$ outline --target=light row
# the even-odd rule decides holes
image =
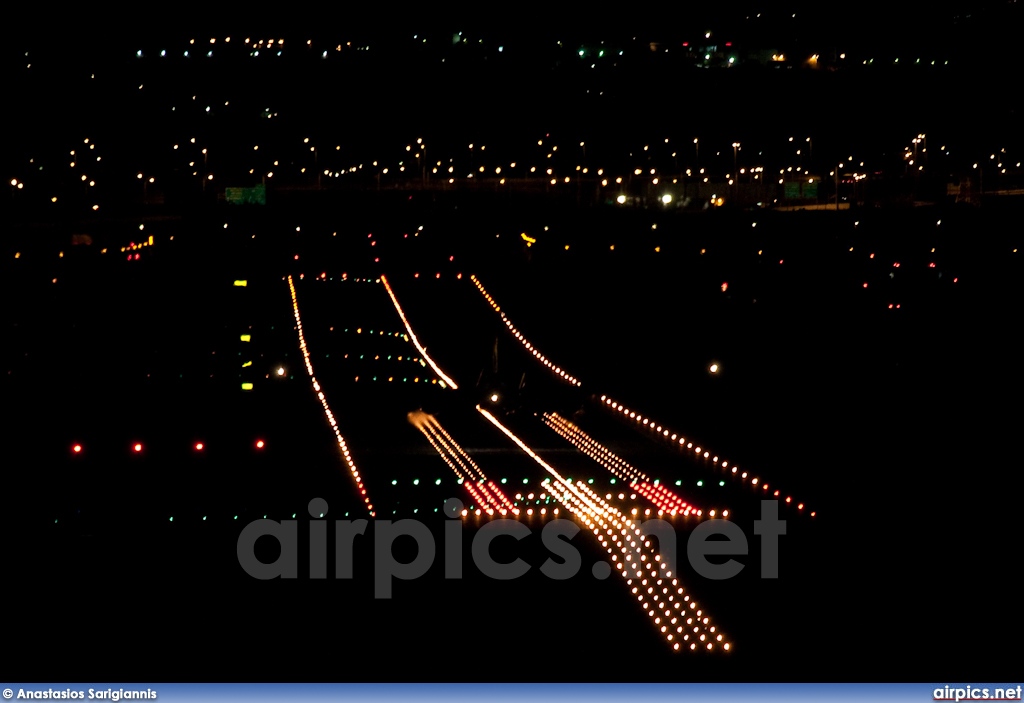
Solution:
[[[303,330],[294,282],[292,277],[288,276],[287,280],[289,288],[300,348],[313,389],[321,403],[326,417],[335,435],[336,440],[346,465],[365,504],[371,516],[376,514],[346,442],[341,433],[334,415],[329,406],[320,385],[315,376]]]
[[[76,442],[71,445],[70,450],[73,455],[81,455],[85,453],[85,447],[82,443]],[[141,442],[137,442],[130,443],[129,448],[133,453],[140,454],[145,451],[145,445]],[[207,447],[203,441],[197,441],[192,445],[192,449],[197,452],[203,452]],[[266,446],[266,442],[262,439],[258,439],[253,442],[253,447],[258,450],[263,450]]]
[[[618,412],[624,417],[634,421],[641,426],[650,428],[658,436],[688,450],[692,450],[695,456],[710,460],[718,467],[740,477],[744,481],[750,481],[751,486],[758,487],[765,492],[769,491],[769,484],[734,465],[730,467],[730,463],[721,459],[700,446],[694,446],[692,441],[688,442],[685,437],[673,432],[652,420],[630,409],[603,394],[600,399],[607,407]],[[794,504],[793,498],[789,496],[783,496],[780,490],[776,490],[771,495],[781,499],[787,504]],[[802,512],[805,508],[804,503],[798,502],[794,506]],[[816,512],[809,512],[812,517],[816,516]]]
[[[503,322],[512,334],[522,345],[528,351],[538,360],[560,378],[577,387],[581,385],[580,381],[553,363],[537,350],[514,325],[483,287],[481,281],[474,275],[470,275],[471,280],[494,311],[498,313]]]

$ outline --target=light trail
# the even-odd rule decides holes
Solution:
[[[589,528],[607,552],[615,568],[625,580],[645,612],[675,651],[687,646],[692,651],[699,649],[713,650],[716,645],[729,652],[732,646],[693,599],[686,592],[637,523],[630,519],[584,484],[563,477],[488,411],[477,405],[476,409],[490,422],[552,476],[543,483],[556,487],[551,492],[552,496]]]
[[[687,450],[693,450],[694,455],[709,460],[722,470],[737,476],[745,482],[749,480],[751,486],[756,487],[760,486],[760,490],[767,492],[770,490],[768,483],[746,471],[741,471],[738,466],[730,464],[700,445],[695,446],[693,442],[648,418],[602,394],[600,400],[606,406],[642,426],[650,428],[657,436]],[[783,501],[787,504],[795,504],[792,496],[783,496],[781,491],[777,489],[771,495]],[[804,503],[799,502],[794,505],[800,511],[804,511],[805,507]],[[815,517],[817,512],[811,511],[810,516]]]
[[[437,364],[430,358],[425,349],[420,343],[405,315],[399,303],[395,294],[385,276],[383,274],[380,279],[386,290],[408,333],[411,340],[423,358],[444,382],[453,389],[458,389],[457,384],[441,370]]]
[[[578,387],[582,384],[575,378],[568,375],[558,367],[554,365],[531,344],[525,338],[514,326],[493,297],[489,294],[475,275],[471,275],[470,279],[493,310],[500,315],[502,320],[516,339],[542,363],[553,370],[556,375]],[[678,433],[674,433],[651,420],[613,401],[607,395],[602,395],[601,400],[604,404],[622,412],[627,418],[634,419],[662,437],[674,442],[678,439],[678,445],[686,445],[686,449],[694,449],[696,454],[706,459],[711,457],[711,453],[698,446],[694,447],[692,442],[688,443]],[[750,478],[752,487],[760,484],[762,490],[769,491],[768,484],[756,477],[752,477],[746,472],[741,472],[734,466],[730,472],[738,475],[745,481]],[[792,496],[782,496],[781,491],[777,490],[771,495],[789,504],[794,504]],[[796,509],[802,512],[806,506],[798,501]],[[723,461],[720,465],[722,469],[728,469],[728,462]],[[720,457],[715,456],[712,461],[717,465]],[[815,517],[817,512],[810,512],[811,517]]]
[[[581,385],[580,381],[567,373],[558,366],[554,364],[536,349],[514,325],[483,287],[480,281],[475,275],[471,275],[470,279],[474,284],[494,311],[498,313],[503,322],[512,334],[523,346],[529,352],[556,375],[563,380],[577,387]]]
[[[313,389],[321,403],[326,417],[335,435],[337,443],[347,467],[351,475],[371,517],[375,517],[376,513],[367,493],[359,472],[352,458],[347,444],[341,433],[334,415],[330,408],[320,385],[315,376],[304,334],[293,278],[290,274],[287,278],[299,342],[300,349]]]
[[[659,516],[665,514],[703,517],[703,511],[686,502],[669,490],[653,481],[643,472],[637,469],[601,444],[573,423],[563,418],[556,413],[545,413],[542,418],[545,424],[578,449],[610,472],[613,476],[628,483],[630,487],[657,507]],[[730,511],[724,510],[721,515],[726,518]],[[715,517],[715,511],[711,511],[710,516]]]
[[[431,414],[420,411],[408,413],[408,420],[424,434],[430,444],[457,476],[460,482],[477,504],[489,515],[499,514],[503,516],[510,514],[517,515],[521,512],[486,475],[476,463]],[[463,516],[468,515],[469,511],[464,509]]]

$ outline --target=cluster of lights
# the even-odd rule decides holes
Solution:
[[[329,406],[320,385],[315,376],[303,330],[295,286],[292,276],[288,276],[287,280],[289,288],[300,348],[308,374],[311,380],[312,387],[323,407],[325,415],[335,435],[337,443],[350,473],[371,517],[376,515],[358,470],[351,456],[350,451],[344,438],[341,434],[336,419]]]
[[[523,346],[529,352],[545,366],[551,370],[555,375],[573,385],[579,387],[581,384],[579,380],[567,373],[549,360],[534,347],[514,325],[484,288],[479,279],[474,275],[470,275],[471,280],[494,311],[499,314],[503,322],[512,334]]]
[[[442,380],[448,386],[453,389],[457,389],[456,383],[442,371],[432,359],[427,354],[425,348],[421,345],[403,311],[393,290],[383,274],[380,279],[386,290],[391,300],[394,307],[402,321],[411,341],[420,353],[422,357]]]
[[[724,636],[684,590],[638,525],[584,484],[564,478],[535,452],[491,414],[478,405],[477,410],[551,475],[544,484],[553,486],[551,494],[590,530],[609,554],[612,562],[652,621],[675,651],[687,646],[692,651],[700,649],[713,650],[717,644],[728,652],[732,645],[724,640]]]
[[[421,411],[408,413],[409,421],[424,434],[428,441],[458,478],[460,483],[487,515],[492,516],[496,513],[502,516],[509,514],[517,515],[521,512],[484,473],[471,457],[453,439],[433,416]],[[462,515],[467,517],[470,510],[463,510]]]
[[[542,419],[548,426],[619,479],[626,481],[634,490],[655,505],[658,510],[658,516],[683,514],[684,516],[695,515],[702,518],[703,512],[660,485],[657,481],[652,482],[645,474],[595,440],[576,425],[558,415],[545,413]]]
[[[727,652],[731,649],[731,645],[710,619],[679,583],[649,539],[636,524],[606,502],[584,483],[555,479],[552,483],[562,490],[560,499],[592,532],[609,554],[611,560],[648,616],[675,651],[688,647],[692,651],[699,649],[711,651],[718,645]]]
[[[769,492],[769,484],[734,465],[730,466],[729,462],[720,459],[717,455],[713,456],[701,446],[694,446],[693,442],[689,442],[683,437],[677,434],[619,403],[614,401],[606,395],[602,395],[601,400],[606,406],[620,413],[625,417],[634,421],[639,425],[649,427],[655,434],[668,440],[687,450],[692,450],[696,456],[711,460],[714,464],[722,469],[740,477],[744,481],[749,481],[752,486],[758,487],[765,492]],[[794,504],[792,496],[782,496],[781,491],[775,490],[771,495],[778,498],[788,504]],[[805,508],[805,504],[796,502],[796,508],[802,512]],[[816,512],[809,512],[812,517],[816,517]]]
[[[658,509],[658,516],[666,514],[674,516],[680,514],[687,516],[694,514],[702,517],[702,511],[689,504],[658,483],[638,482],[630,486],[639,494],[651,501]],[[728,517],[728,510],[722,512],[723,517]],[[710,511],[711,518],[715,516],[715,511]]]

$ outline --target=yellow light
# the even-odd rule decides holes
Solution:
[[[253,383],[242,383],[241,385],[242,389],[247,391],[252,390],[254,386]]]
[[[247,285],[247,280],[235,280],[233,284],[236,287],[246,287]]]

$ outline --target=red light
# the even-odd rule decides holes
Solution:
[[[255,443],[256,449],[260,449],[264,448],[265,444],[263,440],[259,440]]]
[[[75,444],[72,448],[72,451],[77,454],[82,452],[83,447],[79,444]]]
[[[135,443],[133,447],[134,452],[138,453],[142,451],[143,447],[141,443]]]
[[[689,42],[684,42],[683,41],[682,46],[687,47],[689,46]]]
[[[732,42],[726,42],[725,45],[726,47],[730,47],[732,46]]]
[[[135,260],[139,260],[140,256],[139,254],[135,254],[134,257]]]
[[[204,444],[201,442],[197,442],[194,447],[196,451],[202,451],[204,448]]]
[[[865,288],[865,290],[868,286],[868,283],[864,282],[866,283],[863,283],[863,288]]]

